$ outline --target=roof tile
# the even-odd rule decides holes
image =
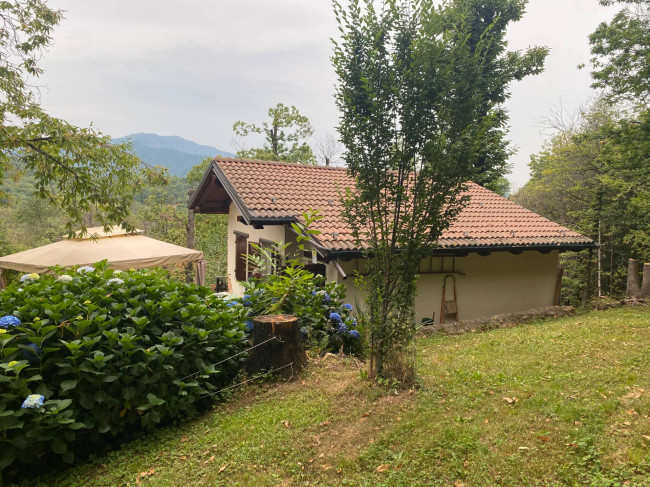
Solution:
[[[253,220],[301,219],[302,214],[309,209],[318,209],[323,218],[313,224],[312,228],[321,232],[317,237],[320,243],[330,251],[345,250],[358,250],[349,228],[340,215],[342,208],[338,191],[354,187],[353,180],[344,168],[217,157],[213,161],[227,178]],[[485,188],[471,182],[467,184],[470,201],[449,228],[442,233],[437,245],[444,249],[473,248],[479,247],[586,246],[593,245],[593,241],[569,229],[540,216]]]

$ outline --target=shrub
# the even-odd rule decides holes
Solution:
[[[249,319],[255,316],[271,314],[290,314],[298,317],[301,328],[301,335],[309,348],[325,351],[337,352],[342,349],[345,353],[361,354],[361,335],[357,328],[357,321],[352,315],[353,307],[349,304],[342,304],[345,297],[345,285],[332,282],[325,283],[323,277],[312,273],[297,265],[290,265],[278,275],[265,276],[259,279],[252,279],[245,284],[246,293],[240,301],[247,310]],[[252,323],[248,323],[249,329]]]
[[[168,280],[162,271],[112,271],[103,263],[95,267],[65,271],[54,269],[58,275],[30,275],[0,294],[0,323],[0,468],[6,468],[16,460],[30,464],[38,462],[52,452],[71,462],[76,451],[101,447],[141,429],[149,429],[175,418],[190,416],[210,403],[210,396],[232,380],[245,357],[229,358],[242,350],[245,343],[242,307],[229,307],[207,288]]]

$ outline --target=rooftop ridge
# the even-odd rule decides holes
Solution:
[[[312,168],[315,169],[326,170],[347,171],[347,167],[326,166],[315,164],[305,164],[282,161],[273,161],[254,159],[239,158],[217,156],[213,158],[213,162],[222,162],[249,163],[261,165],[271,165],[293,167],[304,169]]]

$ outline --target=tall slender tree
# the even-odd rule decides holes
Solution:
[[[498,178],[505,166],[509,150],[505,139],[507,118],[503,105],[509,95],[509,82],[541,72],[547,49],[535,47],[523,52],[506,51],[505,28],[523,15],[525,2],[520,0],[455,0],[437,7],[429,0],[396,1],[386,0],[377,9],[373,0],[351,0],[346,8],[335,0],[335,11],[342,37],[335,45],[333,60],[339,80],[336,95],[341,114],[339,129],[349,172],[356,180],[356,190],[343,194],[344,214],[360,246],[366,246],[369,260],[368,295],[372,349],[371,372],[375,375],[411,376],[412,367],[402,365],[414,332],[413,313],[416,277],[421,259],[430,254],[437,240],[461,210],[466,200],[463,188],[469,178],[485,184]]]

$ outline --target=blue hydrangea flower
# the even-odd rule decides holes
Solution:
[[[341,308],[348,311],[352,311],[353,310],[353,306],[351,304],[347,303],[341,306]]]
[[[28,347],[32,350],[24,350],[22,355],[24,360],[25,359],[31,361],[32,361],[37,358],[41,357],[42,353],[40,348],[35,344],[34,343],[30,343],[26,346]]]
[[[337,328],[338,332],[342,334],[346,334],[348,333],[348,329],[346,325],[342,323],[340,323]]]
[[[360,337],[360,333],[356,330],[352,330],[348,333],[352,338],[357,339],[361,338]]]
[[[241,304],[235,301],[231,301],[227,302],[227,304],[228,307],[233,307],[238,305]]]
[[[252,321],[251,320],[247,320],[246,322],[245,320],[245,331],[249,333],[253,331],[254,325]]]
[[[331,303],[331,299],[328,293],[326,292],[323,293],[322,303],[326,305]]]
[[[30,394],[23,402],[21,407],[25,409],[34,409],[38,408],[43,407],[44,401],[44,396],[39,394]]]
[[[329,319],[332,321],[337,322],[341,322],[342,320],[341,316],[339,313],[333,312],[331,314],[330,312]]]
[[[95,268],[91,266],[84,266],[77,269],[77,272],[81,273],[85,273],[94,272],[95,270]]]
[[[15,327],[21,324],[21,320],[18,318],[12,315],[7,315],[0,318],[0,328],[7,329],[11,327]]]
[[[29,284],[30,283],[39,279],[40,277],[41,276],[37,273],[31,273],[29,274],[25,274],[20,278],[20,282]]]

